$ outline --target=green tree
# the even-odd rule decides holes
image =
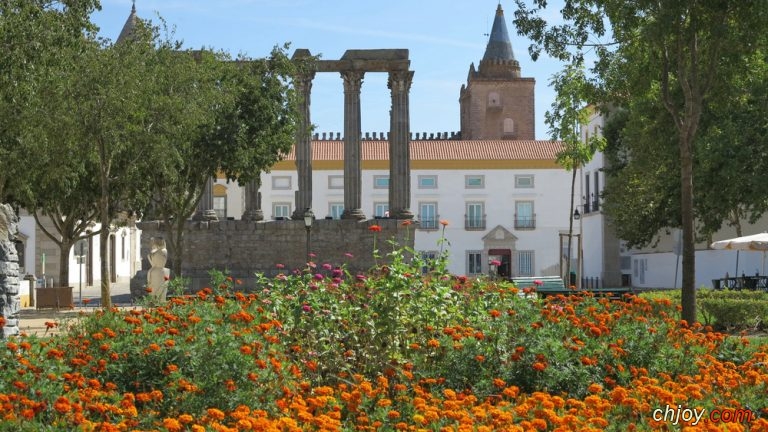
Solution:
[[[109,236],[112,223],[118,211],[139,205],[137,200],[142,196],[140,192],[148,184],[147,177],[151,175],[155,162],[162,154],[161,150],[153,147],[156,122],[151,109],[155,101],[153,81],[157,75],[155,52],[152,30],[140,23],[136,27],[132,36],[122,43],[111,45],[104,41],[95,41],[86,45],[79,59],[77,73],[71,88],[73,100],[77,101],[73,114],[79,121],[76,138],[83,146],[85,159],[94,169],[98,185],[98,221],[101,225],[99,254],[101,258],[100,270],[102,306],[111,307],[110,287]]]
[[[760,3],[744,2],[667,1],[662,3],[646,0],[629,3],[619,0],[565,0],[562,12],[565,24],[550,26],[540,15],[546,7],[547,0],[534,0],[532,9],[522,0],[517,0],[518,7],[515,22],[519,30],[534,40],[531,50],[536,56],[542,49],[559,59],[570,61],[583,59],[587,50],[594,50],[597,60],[594,70],[603,94],[596,102],[616,102],[620,107],[638,96],[647,95],[651,89],[657,89],[658,100],[671,120],[676,139],[680,186],[680,223],[683,235],[683,249],[682,318],[690,322],[696,321],[695,298],[695,225],[693,176],[694,148],[706,100],[713,93],[713,83],[721,78],[728,58],[749,54],[757,49],[754,43],[767,29],[765,8]],[[610,33],[610,41],[599,40]]]
[[[37,143],[31,136],[43,114],[35,108],[34,100],[38,96],[40,80],[46,75],[50,76],[66,62],[68,49],[79,43],[85,33],[93,32],[93,27],[88,19],[91,12],[98,7],[98,0],[71,0],[62,4],[44,0],[5,0],[0,3],[0,73],[0,201],[16,201],[28,185],[27,176],[30,166],[29,152]]]
[[[550,82],[557,94],[550,111],[546,112],[545,119],[548,126],[551,139],[562,142],[564,148],[557,154],[557,162],[572,173],[570,198],[568,244],[568,251],[564,279],[570,281],[569,274],[571,269],[573,228],[574,200],[577,171],[592,159],[596,151],[604,149],[604,137],[596,135],[591,135],[585,143],[581,138],[581,129],[587,125],[594,108],[588,104],[591,88],[588,84],[582,63],[578,61],[573,64],[567,65],[564,70],[554,75]]]
[[[87,194],[85,183],[81,183],[82,165],[77,167],[61,164],[62,159],[73,160],[66,152],[73,150],[72,145],[64,147],[66,125],[57,122],[60,106],[50,97],[66,87],[66,77],[70,72],[84,40],[93,34],[94,28],[87,18],[98,6],[98,1],[79,0],[62,3],[46,1],[10,0],[0,2],[0,108],[0,201],[11,201],[26,208],[38,219],[38,211],[50,216],[59,234],[43,229],[59,246],[61,251],[59,283],[68,283],[68,254],[72,243],[86,228],[85,223],[92,214],[92,206],[83,206],[79,194]]]
[[[157,53],[161,70],[155,81],[155,97],[157,101],[153,108],[156,123],[153,146],[164,149],[150,177],[148,216],[163,220],[172,258],[172,269],[177,276],[181,274],[184,231],[188,218],[193,214],[208,179],[221,173],[230,181],[246,182],[258,179],[261,172],[268,169],[289,152],[294,142],[296,115],[293,90],[287,85],[296,68],[281,48],[276,47],[268,58],[260,59],[241,57],[234,61],[225,54],[211,51],[182,51],[176,43],[162,42]]]

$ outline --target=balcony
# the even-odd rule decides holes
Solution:
[[[465,224],[465,230],[485,230],[486,226],[486,215],[478,216],[470,216],[466,215],[464,220]]]
[[[437,230],[439,227],[439,216],[431,216],[423,217],[419,216],[418,221],[419,223],[418,228],[422,230]]]
[[[535,215],[531,216],[519,216],[515,213],[514,225],[515,229],[535,229],[536,225],[535,220]]]

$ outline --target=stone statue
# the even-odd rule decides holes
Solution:
[[[155,296],[162,301],[166,300],[167,290],[167,281],[170,273],[169,269],[164,267],[167,261],[167,252],[165,240],[161,237],[154,237],[150,239],[150,252],[148,256],[148,260],[151,267],[147,274],[147,287],[151,289],[150,294]]]
[[[0,328],[0,339],[19,334],[18,318],[20,310],[18,264],[18,257],[14,242],[16,238],[18,226],[18,220],[11,206],[7,204],[0,204],[0,317],[3,324]]]

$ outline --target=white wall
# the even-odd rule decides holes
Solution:
[[[20,263],[24,268],[24,274],[20,274],[20,278],[27,274],[34,274],[34,270],[36,261],[35,246],[37,233],[35,220],[32,216],[24,215],[20,215],[18,228],[19,232],[27,236],[25,247],[25,254],[24,263]]]
[[[561,169],[501,169],[489,170],[422,169],[411,171],[411,211],[419,218],[419,201],[437,202],[438,218],[449,222],[444,234],[450,243],[450,254],[449,271],[458,274],[466,273],[466,251],[484,249],[482,237],[499,224],[517,236],[516,250],[535,250],[534,265],[536,274],[540,274],[544,269],[559,265],[559,232],[567,232],[569,215],[570,173]],[[265,219],[272,219],[272,203],[277,202],[289,202],[293,211],[294,193],[297,188],[297,173],[292,171],[274,171],[262,174],[262,207]],[[313,170],[313,211],[319,219],[329,215],[329,202],[343,203],[343,189],[328,189],[328,176],[342,176],[343,170]],[[367,217],[372,219],[375,202],[388,202],[388,189],[374,189],[374,176],[389,176],[389,170],[363,170],[361,207]],[[516,230],[514,226],[515,200],[533,201],[537,227],[532,230]],[[485,230],[466,230],[463,225],[468,201],[485,203],[486,225]],[[439,251],[438,241],[442,230],[427,230],[415,229],[415,249],[421,251]],[[515,174],[534,174],[534,189],[515,189]],[[485,175],[484,187],[480,189],[466,189],[465,184],[465,175]],[[436,175],[438,179],[437,189],[419,189],[418,184],[419,175]],[[291,190],[272,190],[272,176],[291,177]],[[230,196],[241,197],[243,193],[233,190]],[[483,268],[487,269],[487,257],[484,257]]]
[[[763,253],[742,251],[738,253],[738,275],[736,269],[737,251],[711,250],[701,250],[696,252],[696,273],[695,288],[712,287],[712,279],[717,279],[725,277],[726,273],[731,277],[744,275],[751,276],[757,273],[763,274]],[[633,255],[633,286],[647,288],[681,288],[682,278],[682,259],[679,257],[679,265],[676,272],[676,263],[678,258],[674,253],[639,253]],[[644,282],[639,272],[641,264],[645,266]],[[638,272],[634,272],[637,265]],[[675,274],[677,274],[677,279],[675,282]]]

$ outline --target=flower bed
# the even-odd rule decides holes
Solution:
[[[66,331],[53,338],[24,337],[8,340],[0,350],[0,420],[15,430],[107,430],[220,431],[395,430],[433,431],[554,430],[673,430],[670,420],[655,421],[653,412],[666,406],[713,410],[748,409],[753,416],[738,423],[699,422],[689,430],[768,430],[765,410],[768,355],[746,341],[678,322],[678,309],[667,300],[650,301],[634,297],[615,302],[586,296],[554,297],[542,300],[525,297],[511,284],[447,275],[441,262],[424,263],[407,251],[393,251],[387,263],[364,275],[349,275],[343,267],[310,263],[305,270],[273,279],[262,279],[260,290],[247,294],[236,292],[236,281],[214,272],[211,287],[190,298],[174,298],[166,304],[127,311],[110,310],[93,313],[66,324]],[[435,269],[422,277],[422,267]]]

